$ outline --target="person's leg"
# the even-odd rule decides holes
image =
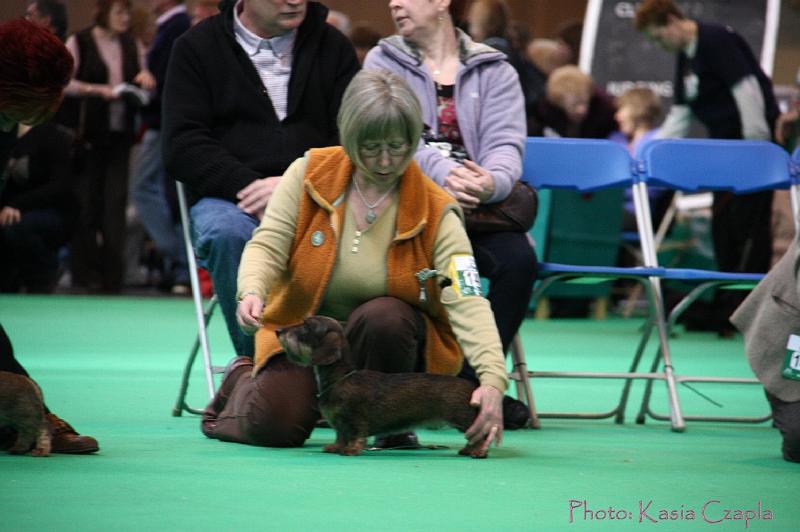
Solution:
[[[247,214],[231,202],[217,198],[203,198],[191,207],[190,212],[193,242],[197,255],[205,264],[212,278],[213,284],[236,354],[252,357],[254,353],[254,345],[253,338],[242,333],[236,321],[236,301],[237,279],[239,263],[244,247],[258,224],[258,219]]]
[[[712,237],[717,268],[722,271],[733,272],[761,273],[769,271],[772,250],[771,225],[772,190],[751,194],[738,196],[723,192],[715,192],[712,214]],[[712,327],[725,336],[731,336],[734,330],[727,319],[745,298],[747,292],[726,290],[719,290],[715,293],[713,322]]]
[[[490,283],[487,298],[494,314],[504,353],[507,352],[527,312],[536,276],[538,265],[536,254],[525,233],[505,232],[470,235],[477,266],[480,275],[489,279]],[[508,430],[518,429],[527,425],[530,418],[529,410],[524,403],[506,395],[503,400],[504,428]],[[478,379],[473,368],[465,360],[459,376],[477,383]]]
[[[424,371],[425,321],[415,309],[401,300],[390,297],[380,297],[369,301],[356,308],[349,316],[344,331],[349,343],[355,367],[379,371],[387,373],[418,372]]]
[[[239,357],[226,373],[215,398],[204,413],[201,428],[206,437],[227,441],[267,447],[297,447],[302,445],[309,436],[320,416],[315,395],[316,385],[313,370],[290,362],[281,354],[270,360],[256,376],[252,376],[252,363],[245,357]]]
[[[128,185],[128,177],[131,145],[124,135],[113,134],[109,147],[108,164],[106,168],[103,185],[103,193],[104,201],[102,213],[101,231],[103,239],[101,255],[103,286],[104,290],[111,292],[118,292],[122,287],[125,268],[124,261],[126,216]]]
[[[537,260],[536,255],[525,233],[509,232],[497,232],[470,236],[478,270],[480,275],[489,279],[490,284],[487,296],[494,314],[504,353],[506,353],[528,310],[537,270]]]
[[[5,228],[5,241],[10,251],[10,256],[14,258],[18,268],[21,283],[29,293],[51,293],[56,286],[58,271],[58,254],[59,248],[67,239],[68,235],[63,218],[58,212],[52,209],[43,209],[24,212],[19,223]]]
[[[68,423],[51,412],[45,403],[46,419],[52,434],[51,451],[55,453],[76,454],[89,454],[100,450],[97,440],[90,436],[81,435]],[[19,374],[31,378],[27,372],[19,363],[14,356],[13,347],[1,323],[0,326],[0,370]],[[0,449],[4,449],[12,443],[16,436],[16,432],[0,425]]]
[[[772,410],[774,425],[781,433],[783,438],[782,447],[783,458],[788,461],[800,463],[800,401],[792,402],[785,402],[765,390],[766,395]]]
[[[98,146],[87,152],[81,170],[75,177],[75,183],[77,206],[76,224],[70,246],[70,267],[73,287],[85,288],[90,290],[94,289],[99,281],[99,250],[97,242],[97,233],[99,226],[99,218],[102,211],[102,182],[105,178],[106,150]]]
[[[27,372],[15,358],[12,344],[1,323],[0,326],[0,371],[5,371],[30,377]]]
[[[356,308],[349,316],[344,331],[351,349],[352,361],[356,368],[373,370],[387,373],[422,372],[425,368],[424,355],[426,332],[426,324],[419,312],[403,301],[390,297],[381,297],[369,301]],[[376,436],[372,447],[382,449],[416,449],[420,447],[416,434],[412,432],[381,435]]]
[[[138,164],[132,176],[132,199],[136,207],[139,219],[159,251],[168,263],[167,271],[173,278],[169,280],[174,283],[188,283],[187,261],[182,239],[173,221],[171,210],[167,202],[165,190],[166,176],[161,157],[160,131],[148,129],[141,142]]]

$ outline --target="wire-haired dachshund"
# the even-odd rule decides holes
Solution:
[[[38,386],[30,379],[22,375],[4,371],[0,371],[0,427],[13,428],[17,433],[15,442],[7,451],[13,454],[23,454],[30,451],[31,455],[41,457],[50,455],[51,446],[51,435],[45,417],[45,411],[41,392]]]
[[[371,435],[396,433],[423,424],[427,425],[444,422],[463,432],[472,424],[478,413],[478,409],[469,404],[476,385],[458,377],[420,373],[385,373],[369,370],[356,370],[351,361],[349,346],[338,320],[322,316],[312,316],[299,325],[284,328],[277,331],[280,342],[289,360],[301,366],[313,366],[317,381],[319,405],[322,414],[336,431],[336,442],[325,447],[325,452],[347,455],[359,455],[365,447],[367,437]],[[482,450],[480,445],[472,446],[468,444],[458,453],[476,458],[487,458],[487,452]]]

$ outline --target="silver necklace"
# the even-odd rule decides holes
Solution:
[[[372,224],[377,219],[377,215],[374,209],[390,194],[397,184],[394,184],[382,195],[375,202],[371,204],[366,200],[360,189],[357,179],[353,176],[353,181],[357,194],[364,205],[369,210],[365,216],[365,220],[368,224]]]

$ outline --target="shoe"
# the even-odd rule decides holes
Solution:
[[[177,283],[172,285],[170,291],[172,295],[181,296],[186,296],[190,295],[190,290],[191,290],[189,285],[184,283]]]
[[[409,449],[421,449],[422,447],[419,443],[417,436],[414,432],[406,432],[406,433],[376,436],[371,448],[378,450],[400,449],[404,450]]]
[[[88,454],[97,452],[99,449],[98,441],[93,437],[78,434],[72,426],[62,419],[51,413],[47,413],[46,419],[51,431],[51,452],[55,453],[74,454]]]
[[[515,430],[527,427],[530,423],[530,412],[528,408],[524,403],[509,396],[504,396],[503,401],[504,430]]]
[[[222,380],[213,400],[211,401],[202,414],[201,426],[201,430],[208,438],[214,438],[213,434],[219,414],[224,408],[232,391],[238,381],[238,377],[242,372],[251,370],[254,364],[253,359],[246,356],[237,356],[229,362],[224,371]]]

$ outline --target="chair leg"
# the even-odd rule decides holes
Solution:
[[[609,298],[607,297],[599,297],[594,300],[593,317],[596,320],[603,320],[607,319],[608,314]]]
[[[629,372],[634,374],[637,370],[645,349],[649,341],[653,327],[653,323],[651,319],[645,325],[646,329],[642,334],[636,353],[630,367]],[[624,422],[625,411],[633,381],[630,377],[625,382],[618,406],[615,421],[618,425]],[[648,379],[648,384],[653,381]]]
[[[683,417],[677,390],[677,381],[672,364],[669,343],[669,330],[664,313],[663,296],[659,278],[651,278],[649,284],[644,286],[653,294],[650,300],[654,301],[653,315],[658,335],[659,354],[663,361],[663,377],[666,382],[672,431],[683,432],[685,428],[685,421]],[[651,371],[656,371],[657,367]]]
[[[535,312],[534,318],[540,320],[544,320],[549,319],[550,315],[550,311],[549,298],[543,297],[538,300],[536,307]]]
[[[535,429],[539,429],[541,425],[536,409],[534,396],[530,382],[522,344],[518,334],[513,339],[510,351],[512,356],[513,370],[510,376],[515,381],[516,385],[517,398],[526,403],[529,409],[531,420],[530,428]]]

